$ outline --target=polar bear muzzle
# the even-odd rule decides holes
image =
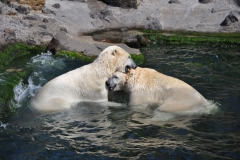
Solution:
[[[114,90],[116,86],[116,85],[110,82],[110,80],[107,80],[105,83],[108,90],[110,91],[114,91]]]
[[[129,73],[127,72],[131,69],[136,69],[137,67],[137,66],[134,61],[133,61],[131,57],[129,57],[125,65],[125,73]]]

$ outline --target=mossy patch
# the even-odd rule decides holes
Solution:
[[[67,56],[69,58],[83,61],[89,63],[93,62],[96,57],[87,56],[82,53],[81,53],[74,51],[70,51],[62,50],[58,53],[57,54],[57,55],[62,56]]]
[[[90,63],[94,61],[97,57],[95,56],[96,57],[91,56],[87,56],[81,53],[74,51],[70,51],[62,50],[58,53],[56,54],[59,56],[67,56],[69,58],[84,61],[82,62]],[[137,65],[141,65],[145,62],[145,58],[144,58],[143,54],[139,53],[141,54],[131,54],[132,59],[134,60]]]
[[[0,121],[4,121],[10,116],[15,113],[16,109],[16,107],[11,105],[11,100],[13,99],[14,95],[14,87],[20,83],[20,81],[26,81],[31,71],[31,68],[28,68],[28,71],[24,70],[22,71],[7,73],[9,72],[4,72],[1,74],[0,85]],[[9,64],[14,63],[14,61],[21,57],[25,57],[31,55],[35,55],[39,53],[46,51],[46,47],[42,46],[33,46],[22,43],[15,43],[17,44],[13,44],[2,47],[0,51],[0,70],[2,70],[6,68]]]
[[[22,43],[18,43],[14,44],[8,45],[4,47],[0,51],[0,70],[4,68],[3,67],[7,65],[12,61],[17,58],[20,57],[27,55],[35,54],[43,52],[47,49],[46,48],[45,46],[35,46],[29,45]]]
[[[215,33],[197,32],[171,31],[173,32],[159,31],[151,31],[143,30],[144,34],[144,37],[148,38],[153,44],[157,44],[176,45],[200,45],[214,47],[230,48],[231,47],[239,47],[240,45],[240,33]]]
[[[17,108],[11,105],[11,101],[14,96],[14,92],[13,91],[15,86],[19,84],[21,80],[25,80],[28,76],[27,72],[25,71],[21,71],[23,72],[11,73],[4,73],[4,78],[5,78],[1,84],[0,82],[0,89],[1,87],[0,94],[0,121],[4,121],[10,116],[15,113],[16,109]]]
[[[138,54],[131,54],[131,57],[137,65],[141,65],[144,64],[145,60],[145,59],[142,53]]]

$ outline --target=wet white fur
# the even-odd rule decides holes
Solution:
[[[134,106],[143,106],[143,104],[148,104],[156,106],[155,111],[173,113],[197,113],[206,110],[206,106],[208,102],[199,92],[192,87],[186,83],[176,78],[162,74],[153,69],[137,67],[135,70],[130,70],[128,74],[117,72],[111,78],[107,79],[111,86],[117,85],[116,86],[115,90],[124,90],[129,93],[130,98],[129,105]]]
[[[43,86],[33,99],[32,104],[33,108],[42,111],[49,111],[60,110],[70,108],[72,104],[82,101],[104,102],[108,102],[108,92],[105,86],[105,81],[116,71],[125,72],[125,66],[133,62],[131,58],[129,53],[117,46],[110,46],[103,50],[95,61],[89,64],[76,69],[59,76],[53,79]]]

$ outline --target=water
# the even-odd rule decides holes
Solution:
[[[13,101],[19,108],[17,114],[9,119],[7,123],[0,123],[0,159],[117,159],[232,159],[240,159],[240,115],[240,54],[239,49],[226,50],[217,48],[211,48],[184,46],[149,46],[140,50],[146,56],[146,62],[143,67],[148,67],[153,68],[165,74],[179,78],[191,85],[201,93],[206,99],[210,100],[219,105],[219,109],[216,113],[199,115],[192,117],[181,117],[164,122],[160,121],[150,121],[149,116],[146,112],[134,112],[131,108],[127,106],[128,96],[122,92],[110,93],[110,100],[119,102],[125,104],[125,106],[118,108],[103,106],[96,103],[81,103],[67,111],[48,113],[37,113],[27,107],[30,100],[43,85],[48,81],[57,76],[75,68],[82,66],[84,63],[64,58],[54,57],[48,53],[35,56],[27,63],[25,67],[34,67],[34,68],[26,83],[22,82],[15,89],[15,98]]]

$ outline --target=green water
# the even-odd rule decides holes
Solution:
[[[20,83],[15,89],[15,100],[12,101],[19,106],[16,115],[8,119],[6,123],[1,123],[0,132],[0,159],[195,159],[239,159],[240,155],[240,60],[240,51],[238,48],[232,49],[227,49],[184,46],[150,46],[140,49],[146,59],[145,64],[141,67],[146,67],[153,68],[160,72],[183,80],[195,88],[207,99],[212,101],[218,105],[219,109],[216,113],[174,119],[164,122],[150,121],[144,111],[134,112],[131,107],[113,108],[106,106],[101,106],[96,103],[81,103],[67,111],[48,113],[37,113],[31,110],[28,106],[30,100],[41,87],[48,81],[57,76],[75,68],[80,67],[85,64],[78,61],[70,60],[64,58],[54,57],[49,54],[43,54],[34,57],[27,62],[22,64],[22,68],[34,67],[32,72],[25,83]],[[110,93],[110,100],[127,104],[128,97],[124,92]]]

